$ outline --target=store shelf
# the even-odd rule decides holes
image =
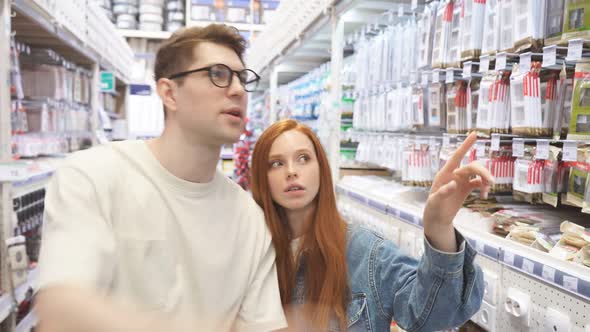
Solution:
[[[130,38],[134,38],[157,39],[167,39],[173,34],[167,31],[149,31],[135,30],[121,29],[116,30],[122,37]]]
[[[48,179],[54,173],[56,169],[66,158],[67,154],[51,156],[49,157],[43,157],[32,160],[22,160],[4,163],[0,163],[0,182],[12,182],[13,187],[22,187],[41,181]]]
[[[50,48],[63,55],[76,64],[89,67],[96,62],[104,69],[114,72],[122,82],[128,82],[130,77],[133,54],[130,47],[123,38],[117,39],[115,34],[109,35],[115,29],[98,5],[92,2],[79,2],[73,3],[58,1],[52,6],[44,5],[42,1],[24,0],[14,0],[11,5],[16,15],[11,19],[11,30],[16,31],[16,36],[19,41],[32,45],[42,45]]]
[[[16,332],[30,332],[33,327],[37,324],[37,318],[33,311],[30,311],[22,320],[16,327]]]
[[[463,209],[455,221],[455,225],[478,252],[493,261],[551,285],[582,298],[590,301],[590,268],[557,259],[541,251],[530,248],[510,240],[488,233],[486,227],[482,227],[484,221],[482,216]],[[391,205],[383,200],[344,185],[338,185],[335,190],[339,195],[344,195],[361,204],[385,216],[390,216],[409,224],[419,229],[423,227],[420,209],[415,207],[406,207],[402,204]]]
[[[239,23],[227,22],[222,22],[224,24],[232,26],[236,28],[241,31],[263,31],[266,25],[260,24]],[[196,26],[203,27],[208,25],[218,23],[222,23],[220,22],[208,21],[189,21],[188,26]]]
[[[22,303],[25,300],[27,291],[30,289],[34,289],[38,278],[38,267],[33,269],[29,271],[26,282],[16,288],[15,293],[16,299],[18,304]],[[10,294],[5,294],[0,297],[0,322],[4,321],[8,316],[11,312],[13,307],[13,302]]]

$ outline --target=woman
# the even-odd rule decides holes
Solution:
[[[486,195],[494,178],[478,163],[459,168],[461,160],[478,138],[474,135],[469,136],[436,177],[424,213],[425,253],[420,261],[405,255],[391,242],[361,227],[347,225],[338,213],[328,161],[319,141],[310,129],[292,120],[285,120],[274,124],[263,133],[256,143],[252,161],[252,196],[263,209],[276,251],[276,259],[281,297],[288,319],[291,331],[389,331],[392,318],[406,331],[434,331],[461,325],[479,310],[483,294],[483,278],[481,270],[473,263],[475,252],[454,229],[452,220],[473,188],[478,188]]]

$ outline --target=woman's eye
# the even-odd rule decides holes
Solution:
[[[305,155],[302,155],[299,157],[299,161],[303,163],[304,163],[310,160],[309,156]]]
[[[272,162],[271,163],[271,168],[277,168],[281,166],[283,164],[279,161],[274,161]]]

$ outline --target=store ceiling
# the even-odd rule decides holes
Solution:
[[[282,56],[278,58],[263,70],[260,89],[265,89],[269,87],[270,68],[276,67],[278,71],[278,85],[286,84],[303,75],[331,59],[332,37],[332,23],[328,12],[313,23],[298,40],[294,41],[284,52]],[[404,14],[410,14],[411,0],[342,0],[337,2],[335,9],[336,13],[344,19],[344,33],[346,37],[370,23],[387,22],[387,12],[398,12],[400,5],[404,7]],[[398,15],[393,15],[395,20]]]

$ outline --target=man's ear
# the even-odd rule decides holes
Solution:
[[[177,96],[176,92],[178,87],[177,83],[167,78],[161,78],[157,81],[156,86],[157,92],[163,103],[165,107],[168,112],[175,112],[177,109],[176,96]]]

